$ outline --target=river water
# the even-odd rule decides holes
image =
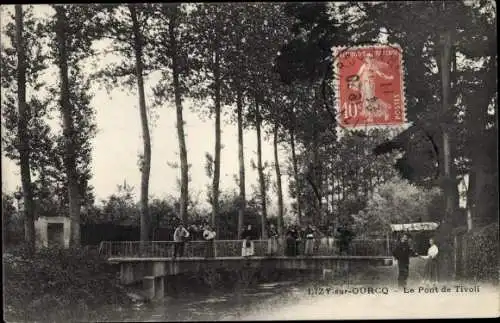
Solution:
[[[145,304],[138,304],[132,308],[122,309],[108,309],[115,313],[115,320],[124,322],[131,321],[151,322],[158,321],[203,321],[226,320],[287,320],[310,319],[337,319],[400,318],[409,317],[413,318],[499,316],[499,287],[461,283],[468,290],[463,292],[456,282],[441,283],[436,286],[422,284],[421,270],[422,264],[416,261],[410,268],[410,278],[407,290],[398,289],[395,285],[397,274],[397,267],[370,267],[351,276],[348,283],[345,279],[333,279],[329,280],[309,279],[281,281],[257,284],[238,291],[214,291],[207,293],[179,293],[174,296],[166,296],[164,300]],[[370,293],[367,287],[374,288]],[[342,289],[350,292],[341,293]]]

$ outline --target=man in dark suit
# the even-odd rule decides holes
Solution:
[[[408,242],[408,234],[403,234],[399,243],[393,251],[393,255],[398,262],[398,268],[399,272],[398,279],[398,287],[405,287],[406,285],[409,273],[409,265],[410,257],[416,257],[417,255],[410,246]]]

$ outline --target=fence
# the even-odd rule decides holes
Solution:
[[[149,241],[145,242],[135,241],[104,241],[100,243],[99,252],[103,257],[172,257],[174,252],[174,241]],[[353,239],[343,255],[352,256],[389,256],[390,252],[387,240],[381,239],[373,239],[369,240]],[[214,241],[215,257],[236,257],[241,256],[242,240],[218,240]],[[317,256],[339,255],[338,244],[334,239],[324,240],[316,242],[313,254]],[[185,243],[183,257],[204,257],[209,244],[204,241],[190,241]],[[268,240],[254,240],[254,256],[264,256],[267,254]],[[277,255],[283,256],[285,252],[285,245],[284,241],[279,241]],[[303,247],[300,253],[303,254]]]

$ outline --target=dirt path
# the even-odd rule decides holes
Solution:
[[[403,318],[427,318],[498,317],[500,313],[500,306],[499,287],[488,285],[471,283],[467,284],[452,282],[441,282],[436,285],[426,285],[422,283],[425,265],[425,260],[417,258],[410,261],[410,274],[406,291],[397,287],[397,266],[385,267],[371,267],[362,273],[350,277],[350,284],[335,282],[318,282],[313,285],[329,287],[333,289],[349,289],[353,291],[357,287],[357,295],[352,293],[321,295],[309,295],[307,290],[299,291],[301,295],[291,301],[284,299],[282,303],[262,304],[262,308],[256,309],[254,313],[239,318],[243,320],[263,320],[360,319]],[[385,287],[376,294],[360,293],[361,288],[369,286]]]

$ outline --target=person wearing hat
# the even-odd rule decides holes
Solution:
[[[206,224],[205,228],[203,232],[203,237],[206,242],[205,257],[208,258],[213,258],[215,254],[215,247],[214,243],[216,235],[216,233],[211,227],[209,224]]]
[[[418,256],[417,255],[410,246],[408,242],[408,234],[404,233],[401,238],[399,243],[393,251],[393,257],[397,260],[398,264],[398,287],[406,287],[407,281],[409,274],[409,265],[410,257]]]
[[[182,222],[180,222],[174,232],[174,253],[173,257],[182,257],[184,252],[185,241],[188,239],[189,235],[190,235],[188,231],[184,226]]]
[[[278,251],[278,233],[274,225],[275,224],[270,224],[270,227],[268,233],[268,255],[276,255]]]

